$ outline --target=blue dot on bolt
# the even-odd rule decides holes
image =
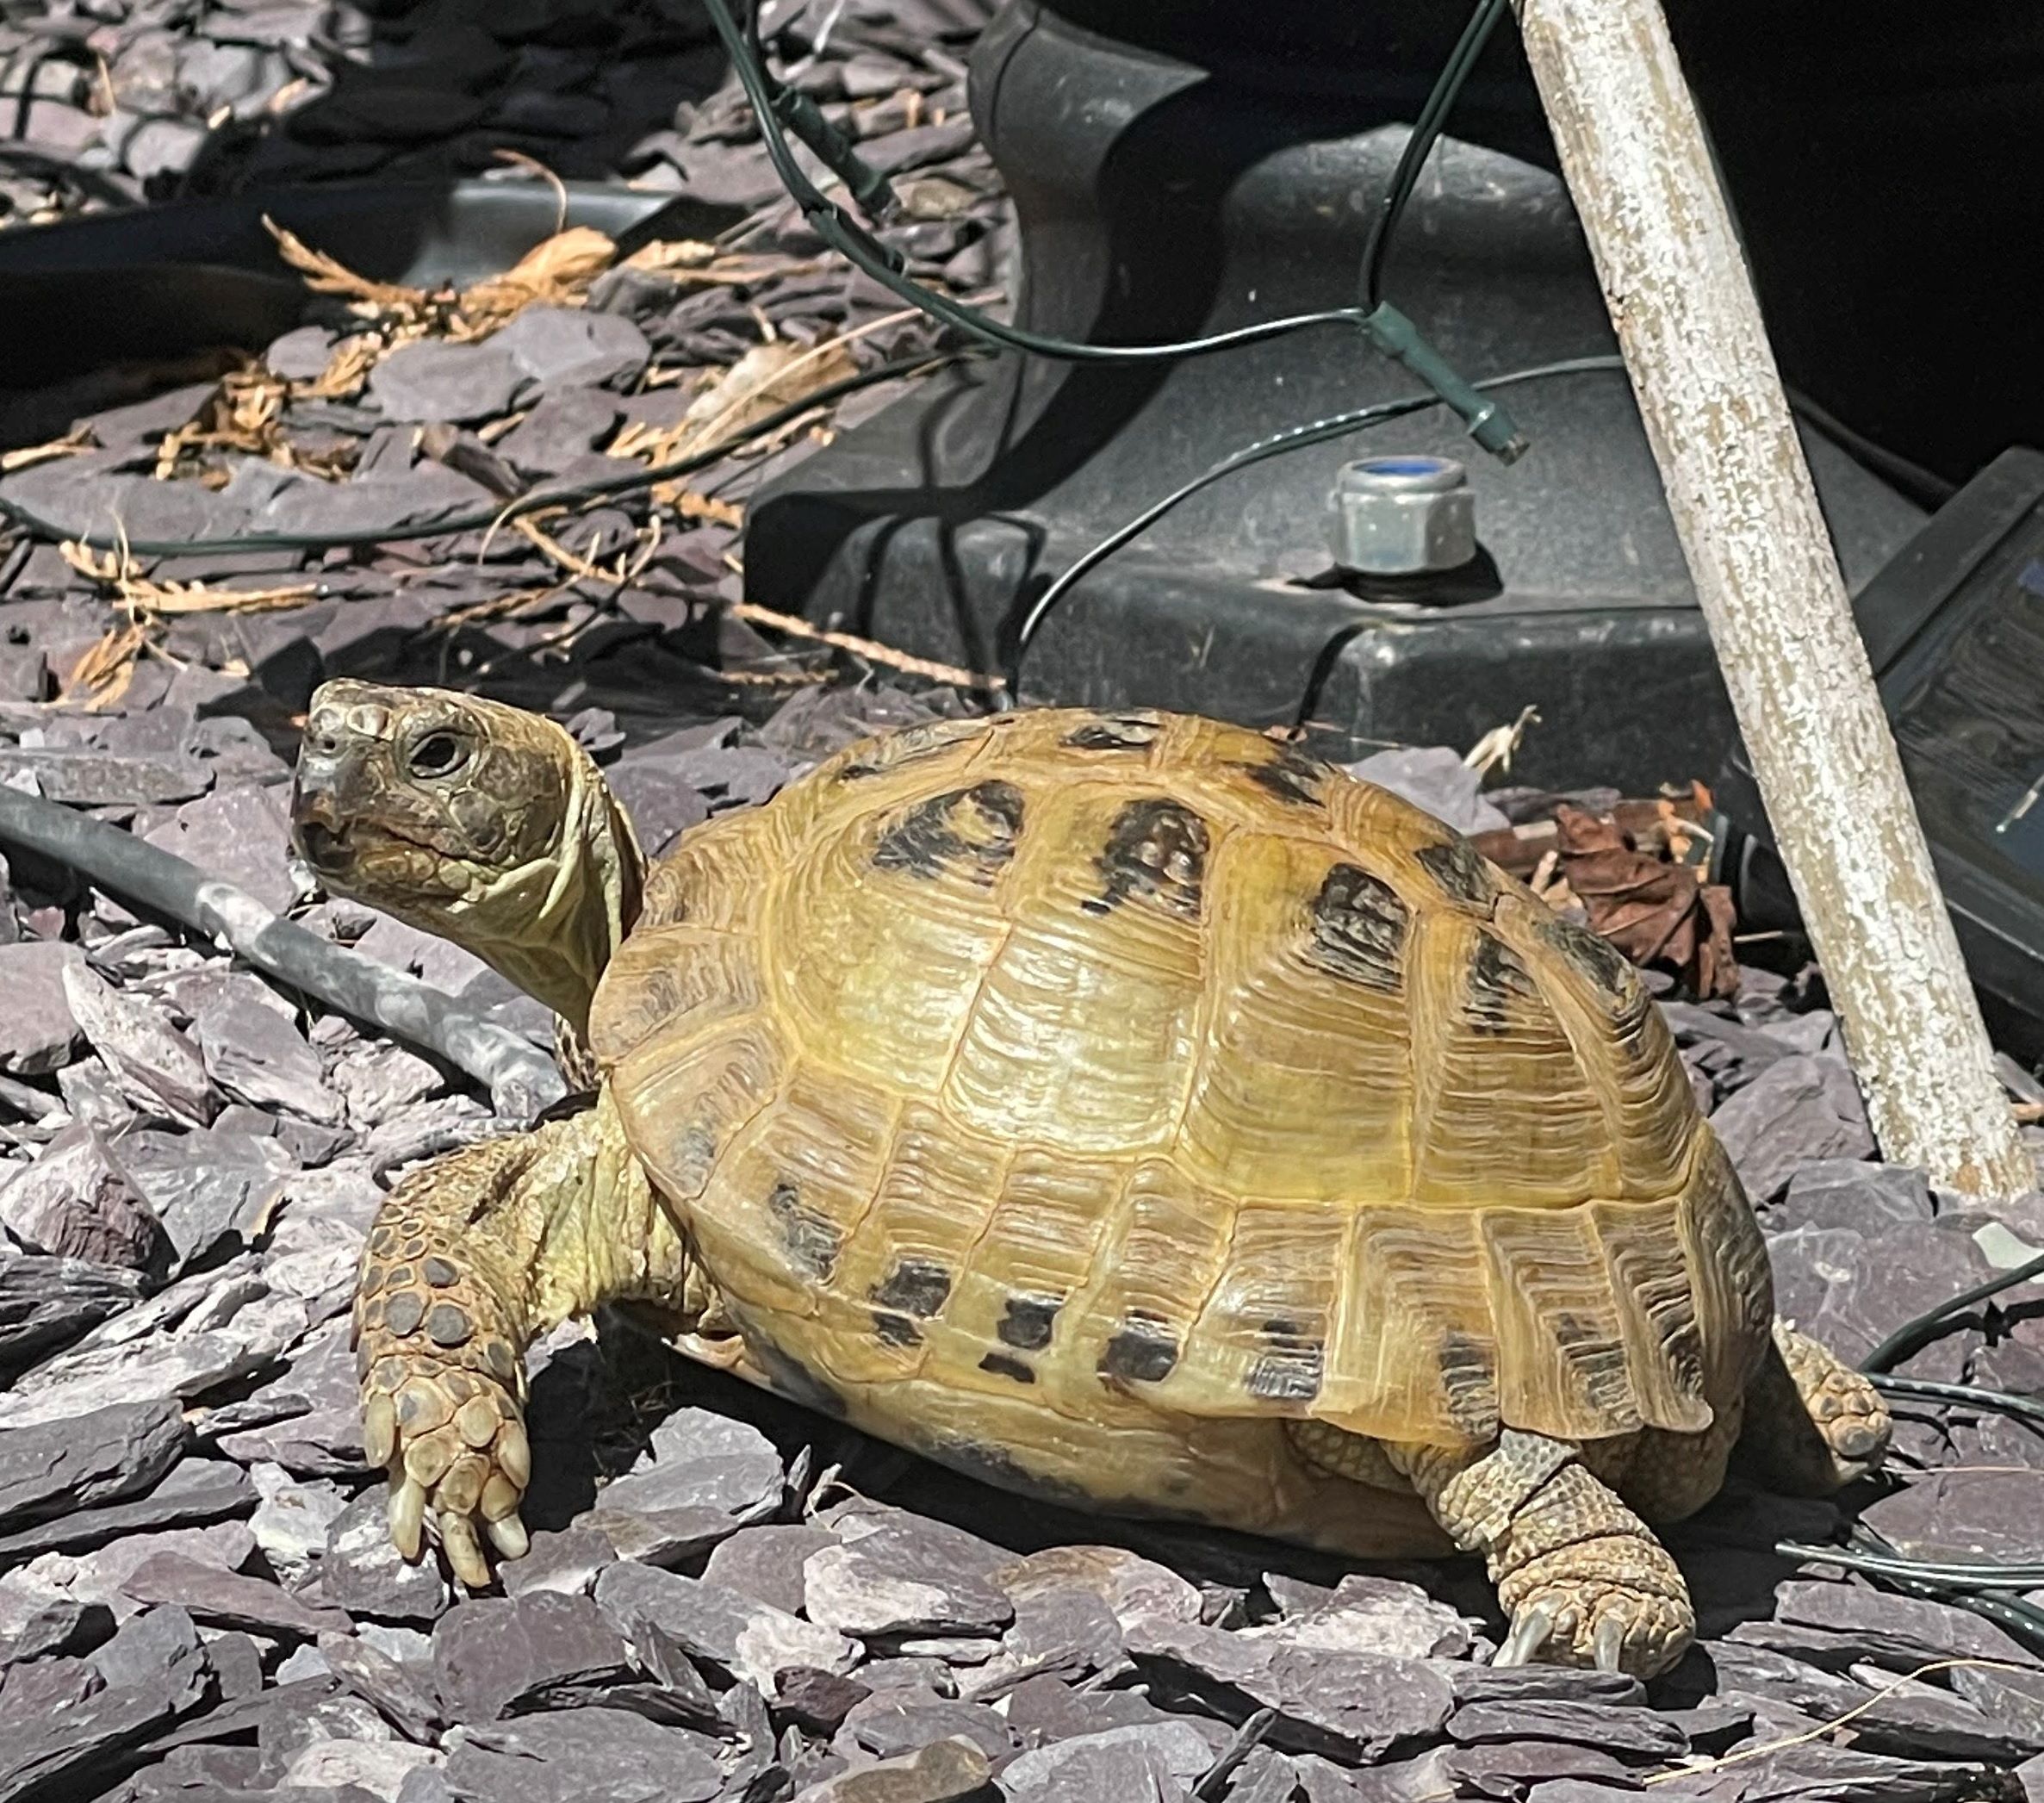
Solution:
[[[1361,467],[1370,473],[1399,476],[1423,476],[1441,473],[1450,466],[1443,460],[1429,457],[1387,457],[1365,460]]]

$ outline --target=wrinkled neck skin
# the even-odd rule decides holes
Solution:
[[[629,820],[587,756],[575,746],[569,800],[560,838],[548,855],[480,888],[449,910],[453,936],[519,987],[554,1010],[578,1039],[586,1035],[594,990],[612,956],[637,918],[643,891],[646,861]]]

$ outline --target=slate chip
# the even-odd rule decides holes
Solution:
[[[121,1587],[127,1595],[145,1603],[177,1603],[198,1620],[215,1626],[310,1639],[325,1631],[345,1632],[351,1623],[339,1609],[311,1607],[265,1580],[225,1572],[173,1553],[160,1553],[149,1559],[125,1579]]]
[[[1015,1620],[1015,1607],[1000,1589],[986,1579],[965,1571],[943,1570],[940,1563],[927,1557],[908,1524],[892,1524],[871,1536],[818,1550],[804,1561],[804,1595],[809,1618],[853,1637],[866,1639],[930,1635],[994,1635]]]
[[[593,1594],[598,1606],[629,1641],[649,1626],[671,1637],[683,1651],[771,1694],[779,1671],[805,1665],[842,1676],[856,1664],[858,1654],[853,1643],[824,1625],[806,1621],[718,1585],[637,1564],[621,1563],[606,1568],[598,1576]]]
[[[0,1535],[0,1561],[53,1550],[83,1551],[134,1534],[204,1524],[245,1513],[255,1492],[241,1470],[224,1461],[189,1457],[173,1468],[147,1493],[127,1501],[65,1511],[47,1520]]]
[[[631,1663],[625,1644],[594,1602],[584,1596],[539,1591],[517,1599],[481,1599],[457,1604],[437,1622],[432,1635],[435,1683],[443,1708],[450,1719],[473,1725],[494,1721],[536,1692],[562,1686],[587,1686],[628,1676]]]
[[[1455,1696],[1446,1678],[1427,1663],[1363,1654],[1258,1645],[1222,1629],[1153,1619],[1129,1626],[1128,1647],[1160,1696],[1166,1690],[1181,1694],[1229,1720],[1239,1721],[1262,1707],[1277,1711],[1269,1738],[1272,1745],[1353,1761],[1376,1758],[1395,1740],[1436,1732],[1447,1721]]]
[[[417,422],[475,423],[509,411],[514,397],[529,377],[510,350],[497,343],[461,344],[422,340],[400,346],[380,362],[370,378],[369,394],[388,419]]]
[[[319,1574],[319,1601],[351,1614],[397,1622],[435,1621],[452,1600],[448,1585],[435,1561],[404,1562],[389,1539],[386,1485],[377,1484],[363,1491],[332,1524]]]
[[[471,1730],[447,1760],[446,1779],[455,1795],[465,1803],[710,1803],[724,1788],[714,1743],[688,1731],[662,1726],[626,1712],[597,1707],[532,1716]]]
[[[187,1445],[188,1431],[177,1404],[166,1401],[116,1405],[60,1421],[0,1429],[0,1527],[13,1529],[73,1509],[120,1501],[151,1487],[177,1462]]]

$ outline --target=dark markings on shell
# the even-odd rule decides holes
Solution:
[[[1409,911],[1388,883],[1356,866],[1344,862],[1332,866],[1313,905],[1307,960],[1314,967],[1336,978],[1381,993],[1398,993],[1403,984],[1402,960],[1409,928]]]
[[[1022,1384],[1034,1384],[1037,1375],[1028,1363],[1010,1354],[998,1352],[990,1352],[980,1360],[979,1368],[991,1374],[1004,1377]]]
[[[788,1400],[835,1419],[842,1419],[848,1411],[840,1393],[803,1363],[776,1345],[749,1332],[746,1337],[747,1350],[753,1355],[773,1390]]]
[[[797,1184],[786,1180],[774,1187],[768,1198],[768,1209],[776,1222],[789,1263],[798,1273],[816,1279],[828,1279],[834,1271],[843,1239],[836,1224],[818,1211],[802,1203]]]
[[[894,817],[881,830],[872,860],[876,869],[904,871],[923,880],[935,880],[954,870],[981,886],[990,886],[1012,858],[1022,827],[1024,804],[1022,792],[1006,780],[991,780],[918,802]]]
[[[1037,1476],[1026,1470],[1006,1448],[985,1442],[960,1439],[932,1439],[923,1448],[933,1461],[1005,1491],[1041,1501],[1063,1506],[1084,1505],[1091,1500],[1087,1490],[1077,1484]]]
[[[1584,1396],[1594,1407],[1607,1410],[1623,1408],[1631,1398],[1630,1376],[1624,1346],[1598,1324],[1569,1309],[1555,1311],[1549,1324],[1558,1350],[1581,1384]]]
[[[1514,1005],[1538,998],[1538,991],[1529,970],[1516,952],[1490,933],[1480,932],[1467,977],[1464,1014],[1478,1032],[1499,1034],[1507,1031]]]
[[[1536,932],[1573,968],[1613,998],[1630,998],[1635,981],[1631,964],[1613,945],[1594,932],[1575,923],[1550,915],[1537,921]]]
[[[1443,1334],[1437,1357],[1449,1420],[1475,1434],[1488,1433],[1494,1426],[1494,1359],[1489,1344],[1453,1330]]]
[[[1099,916],[1133,898],[1140,898],[1179,917],[1195,922],[1199,918],[1210,836],[1205,821],[1190,808],[1165,798],[1148,798],[1128,803],[1115,818],[1096,863],[1102,880],[1102,895],[1081,903],[1084,911]]]
[[[1302,1402],[1309,1401],[1318,1395],[1324,1377],[1324,1346],[1320,1341],[1283,1336],[1293,1343],[1275,1345],[1257,1358],[1246,1384],[1250,1394],[1265,1400]]]
[[[1127,1316],[1103,1350],[1097,1369],[1101,1375],[1132,1382],[1159,1382],[1170,1375],[1179,1358],[1179,1347],[1176,1337],[1160,1320],[1140,1313]]]
[[[1022,1351],[1039,1351],[1049,1346],[1062,1299],[1033,1293],[1010,1296],[995,1332],[1004,1345]]]
[[[872,1315],[875,1335],[885,1345],[898,1347],[914,1346],[922,1344],[922,1334],[913,1321],[904,1315],[887,1310],[873,1309]]]
[[[1326,766],[1289,748],[1281,748],[1275,755],[1264,762],[1246,764],[1241,767],[1252,781],[1282,803],[1295,806],[1315,806],[1323,801]]]
[[[1073,730],[1059,741],[1061,747],[1092,751],[1142,750],[1154,743],[1163,730],[1160,721],[1141,715],[1103,715]]]
[[[950,1271],[940,1264],[928,1259],[907,1258],[901,1259],[870,1292],[870,1299],[880,1307],[926,1319],[940,1311],[949,1294],[953,1279]]]
[[[1467,841],[1458,838],[1439,844],[1422,847],[1415,853],[1416,860],[1445,895],[1458,902],[1487,910],[1494,903],[1498,893],[1497,884],[1484,860]]]

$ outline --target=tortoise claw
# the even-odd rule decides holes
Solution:
[[[423,1486],[410,1479],[400,1477],[389,1493],[388,1506],[388,1520],[391,1539],[401,1556],[407,1561],[417,1561],[422,1550],[426,1492]]]
[[[1614,1673],[1620,1671],[1626,1636],[1626,1623],[1620,1615],[1607,1613],[1599,1618],[1593,1636],[1593,1652],[1594,1666],[1600,1671]]]
[[[1515,1667],[1525,1665],[1546,1645],[1554,1633],[1558,1617],[1557,1607],[1545,1601],[1532,1604],[1514,1618],[1509,1636],[1491,1663],[1496,1667]]]

